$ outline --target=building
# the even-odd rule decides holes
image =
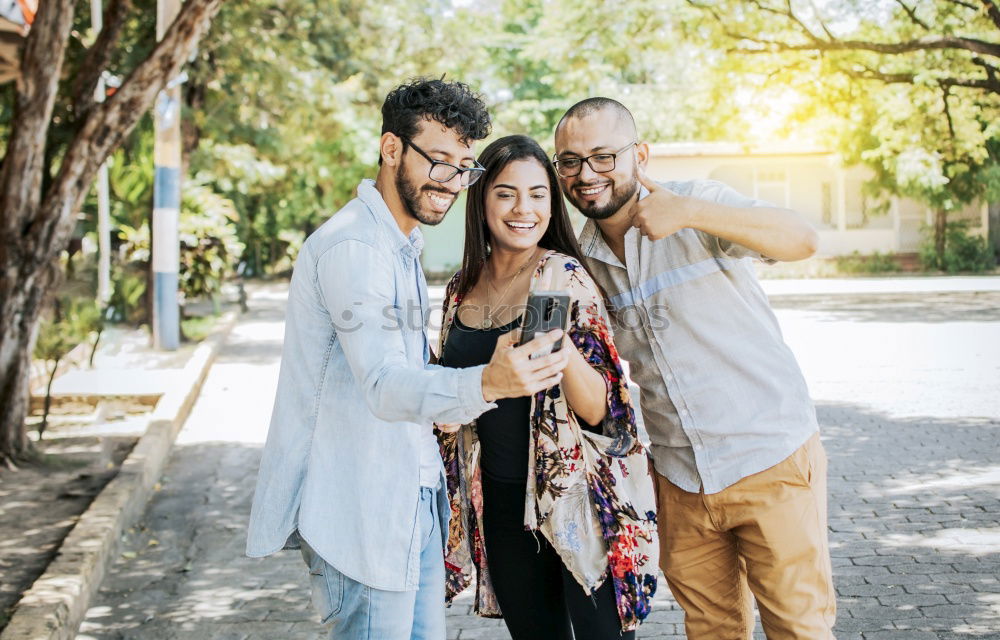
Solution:
[[[882,253],[911,254],[917,252],[923,240],[922,227],[933,224],[934,212],[926,206],[910,199],[893,197],[879,201],[866,195],[863,186],[872,174],[863,166],[844,167],[838,154],[823,149],[793,144],[775,144],[749,147],[728,143],[668,143],[651,145],[647,173],[655,180],[715,179],[724,182],[744,194],[799,211],[809,219],[821,235],[818,256]],[[438,228],[425,229],[426,246],[423,258],[425,271],[439,277],[456,270],[461,261],[464,233],[464,201],[462,197]],[[949,214],[949,220],[968,219],[972,233],[987,234],[989,208],[983,202]],[[579,228],[582,224],[582,217],[573,210],[574,224]]]
[[[648,173],[655,179],[689,180],[694,179],[714,179],[726,183],[744,194],[799,211],[809,219],[820,235],[819,256],[833,256],[849,254],[855,251],[866,255],[874,252],[915,253],[923,240],[922,227],[933,224],[934,212],[926,206],[910,199],[891,197],[880,202],[866,195],[863,186],[872,174],[863,166],[843,167],[838,154],[826,150],[796,145],[772,145],[748,148],[729,143],[671,143],[652,145]],[[985,234],[988,226],[988,207],[982,202],[949,215],[949,220],[968,219],[973,233]]]

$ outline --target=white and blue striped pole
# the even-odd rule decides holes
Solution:
[[[181,193],[180,82],[172,80],[158,97],[155,110],[155,123],[156,135],[154,153],[154,205],[152,226],[153,308],[152,326],[154,347],[163,350],[176,350],[179,346],[179,334],[180,324],[178,299],[179,243],[178,228]],[[157,0],[157,41],[161,40],[179,12],[179,0]]]

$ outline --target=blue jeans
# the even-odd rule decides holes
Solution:
[[[327,563],[302,539],[301,544],[302,555],[309,569],[313,604],[325,624],[332,624],[329,640],[445,640],[445,577],[443,553],[443,540],[438,511],[437,490],[421,487],[418,520],[422,542],[421,549],[419,587],[417,591],[389,591],[374,589],[348,577]]]

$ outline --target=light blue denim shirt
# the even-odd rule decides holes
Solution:
[[[248,531],[247,554],[256,558],[298,545],[297,533],[327,562],[352,579],[377,589],[399,591],[417,589],[421,543],[418,523],[421,435],[431,422],[468,423],[496,405],[482,399],[482,367],[451,369],[427,365],[429,351],[425,330],[428,294],[418,259],[423,240],[419,228],[405,238],[371,179],[358,186],[358,196],[309,236],[301,249],[290,284],[283,351],[275,403],[261,463]],[[450,512],[444,493],[439,491],[443,532]]]
[[[796,359],[783,339],[779,324],[756,277],[751,259],[769,260],[754,251],[688,227],[654,242],[632,229],[626,232],[624,265],[610,249],[593,219],[583,229],[579,241],[590,271],[609,296],[616,344],[622,357],[629,362],[631,379],[640,387],[640,403],[656,470],[686,492],[717,493],[746,477],[769,468],[788,457],[818,429],[814,408]],[[675,193],[738,207],[773,206],[744,196],[719,181],[701,180],[660,183]],[[640,186],[640,198],[649,194]]]

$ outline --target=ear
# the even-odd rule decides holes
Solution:
[[[646,170],[649,159],[649,145],[644,141],[639,141],[636,146],[637,163],[642,170]]]
[[[381,136],[380,143],[380,154],[384,165],[395,167],[400,164],[404,146],[402,140],[395,133],[387,132]]]

